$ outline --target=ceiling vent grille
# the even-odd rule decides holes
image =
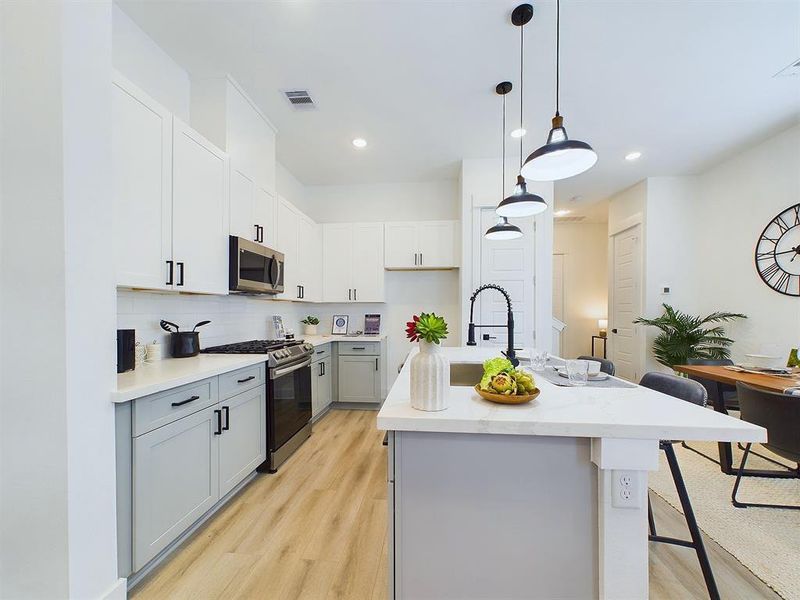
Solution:
[[[283,93],[291,105],[297,110],[306,110],[315,109],[316,105],[313,99],[307,90],[285,90]]]
[[[584,221],[587,218],[584,216],[565,216],[561,217],[556,217],[555,220],[561,223],[576,223]]]
[[[787,66],[775,74],[773,77],[783,77],[796,76],[800,75],[800,59],[797,59]]]

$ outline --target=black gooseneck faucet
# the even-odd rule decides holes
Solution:
[[[468,327],[468,337],[467,346],[476,346],[475,335],[475,328],[507,328],[508,348],[503,354],[510,360],[514,367],[519,366],[519,361],[517,358],[513,347],[514,343],[514,323],[511,300],[509,295],[504,289],[497,285],[493,284],[485,284],[476,289],[470,298],[470,321]],[[507,305],[507,325],[475,325],[473,316],[475,300],[480,293],[488,289],[492,289],[500,292],[505,298]]]

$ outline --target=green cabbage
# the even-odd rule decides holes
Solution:
[[[483,365],[484,371],[480,384],[481,390],[489,391],[492,377],[502,372],[514,372],[514,367],[510,360],[504,357],[497,357],[485,361]]]

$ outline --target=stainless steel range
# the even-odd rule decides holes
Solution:
[[[294,340],[252,340],[250,341],[207,348],[201,352],[208,353],[237,354],[265,354],[268,368],[267,391],[267,440],[268,458],[257,470],[274,473],[311,434],[311,363],[313,352],[313,345]]]

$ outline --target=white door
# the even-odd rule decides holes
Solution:
[[[159,289],[170,289],[168,262],[172,258],[172,116],[168,111],[121,77],[115,77],[112,88],[112,147],[113,223],[116,282],[119,286]]]
[[[323,224],[323,301],[328,302],[347,302],[352,300],[351,268],[352,262],[352,228],[350,224],[344,223],[340,224]]]
[[[423,268],[450,268],[455,266],[454,252],[455,248],[454,235],[455,229],[453,221],[437,221],[433,222],[419,222],[419,243],[420,263]]]
[[[189,292],[227,294],[228,290],[229,175],[228,156],[180,120],[174,117],[173,142],[173,255],[175,262],[175,289]]]
[[[480,284],[495,284],[505,289],[511,297],[515,326],[514,346],[518,348],[535,346],[534,337],[534,245],[531,240],[535,233],[532,219],[519,219],[513,222],[523,230],[523,237],[515,240],[497,241],[487,240],[482,233],[497,222],[497,216],[494,209],[481,209],[481,263]],[[475,319],[477,324],[505,325],[507,321],[507,307],[505,298],[496,290],[486,290],[480,294],[476,302]],[[507,330],[503,328],[476,328],[477,345],[507,348]]]
[[[340,356],[338,376],[339,384],[339,402],[360,402],[371,403],[380,402],[381,397],[379,357],[371,356]]]
[[[552,302],[553,310],[553,316],[557,319],[565,323],[564,314],[565,299],[564,280],[564,268],[565,256],[562,254],[553,254],[553,298]]]
[[[248,177],[238,170],[232,168],[230,186],[230,234],[254,241],[259,241],[259,232],[256,228],[255,211],[255,187],[252,179]]]
[[[255,200],[254,215],[255,223],[263,228],[262,235],[262,243],[269,248],[275,248],[276,244],[276,201],[275,196],[265,189],[261,187],[257,187],[255,193]]]
[[[175,539],[219,500],[219,465],[217,425],[217,405],[208,408],[135,438],[133,444],[133,524],[134,570],[138,570]]]
[[[615,364],[617,376],[636,382],[641,378],[641,344],[639,338],[639,327],[632,322],[641,315],[641,263],[640,224],[612,236],[613,267],[612,278],[611,316],[609,325],[610,349],[610,358]]]
[[[277,214],[277,249],[284,254],[284,292],[280,297],[288,299],[299,299],[300,294],[298,286],[301,275],[301,265],[297,250],[298,238],[298,216],[293,206],[283,198],[279,196]]]
[[[385,247],[384,252],[385,258],[384,263],[386,269],[407,269],[419,266],[418,225],[414,223],[397,222],[399,223],[385,223]]]
[[[352,224],[352,258],[350,267],[354,301],[363,302],[384,302],[384,232],[382,223]]]
[[[221,402],[219,408],[222,412],[223,431],[219,438],[219,466],[220,498],[230,491],[261,464],[266,458],[266,390],[264,385]]]

